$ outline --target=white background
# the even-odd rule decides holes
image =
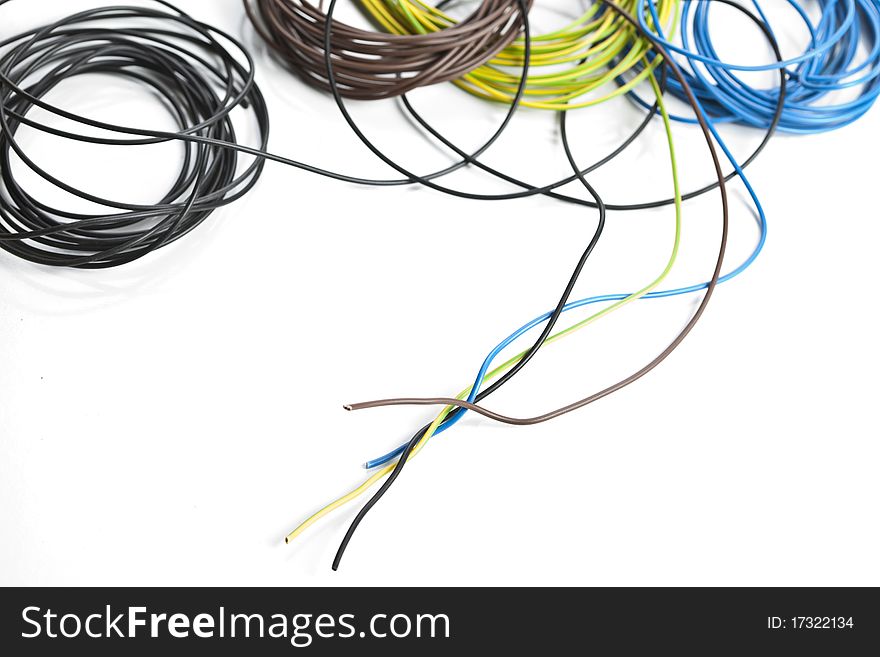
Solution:
[[[695,332],[661,368],[632,387],[575,414],[532,429],[499,426],[472,415],[430,444],[363,524],[337,574],[329,562],[358,505],[349,505],[286,547],[282,537],[310,513],[363,480],[360,463],[395,446],[432,415],[426,408],[344,413],[341,404],[394,395],[453,395],[470,382],[487,351],[514,328],[552,307],[595,226],[595,213],[543,198],[492,204],[461,200],[423,189],[365,189],[270,163],[257,189],[183,240],[131,266],[104,272],[52,270],[0,256],[0,584],[219,585],[879,585],[877,370],[880,365],[876,303],[878,224],[875,148],[880,138],[880,109],[833,135],[776,138],[749,173],[766,207],[771,230],[766,252],[746,274],[721,288]],[[699,301],[696,297],[637,304],[547,349],[486,406],[517,415],[532,415],[580,398],[646,364],[677,333]],[[306,87],[270,57],[255,37],[238,0],[177,0],[190,13],[241,36],[254,50],[272,118],[273,151],[356,175],[395,177],[355,140],[328,96]],[[77,186],[125,200],[155,201],[177,174],[179,146],[118,150],[73,144],[22,130],[21,139],[39,163]],[[660,272],[671,247],[673,214],[668,210],[613,215],[575,296],[634,290]],[[568,174],[553,114],[524,110],[486,161],[537,183]],[[628,202],[669,196],[671,185],[662,129],[658,121],[627,154],[591,178],[607,202]],[[105,120],[164,128],[173,126],[157,100],[129,84],[98,76],[62,85],[52,102]],[[444,85],[412,94],[413,103],[460,144],[472,147],[493,130],[504,111]],[[450,160],[410,126],[396,102],[351,105],[356,117],[381,146],[414,170],[430,171]],[[706,280],[715,258],[721,226],[717,193],[685,205],[683,254],[666,287]],[[621,100],[571,115],[572,146],[583,163],[599,159],[638,124],[642,111]],[[95,2],[13,2],[0,9],[0,38]],[[675,131],[685,189],[711,181],[705,144],[694,128],[678,126]],[[753,213],[739,184],[734,184],[729,269],[749,253],[757,237]],[[729,20],[721,27],[722,55],[745,62],[766,60],[766,50],[742,20]],[[489,192],[509,189],[474,172],[447,179],[460,188]],[[761,137],[751,129],[724,128],[734,152],[744,157]],[[534,28],[549,29],[562,20],[538,1]],[[795,24],[780,31],[791,54],[804,42]],[[76,203],[32,180],[32,189],[59,203]],[[755,39],[753,48],[729,46],[739,38]],[[349,2],[341,15],[357,20]]]

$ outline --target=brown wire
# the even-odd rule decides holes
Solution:
[[[513,425],[533,425],[548,421],[584,407],[636,382],[656,368],[674,352],[689,334],[702,317],[712,297],[721,275],[728,240],[729,226],[729,206],[724,176],[710,129],[694,95],[677,63],[671,58],[665,48],[627,12],[609,0],[604,2],[641,32],[644,37],[652,42],[654,48],[679,81],[686,96],[695,113],[710,150],[717,176],[723,211],[723,225],[719,253],[713,274],[701,303],[691,319],[669,346],[657,357],[638,371],[622,380],[588,397],[535,417],[519,418],[503,415],[466,401],[446,397],[424,398],[398,398],[347,405],[345,409],[351,411],[380,407],[409,405],[422,406],[451,406],[469,410],[496,421]]]
[[[485,64],[521,34],[523,20],[517,0],[483,0],[472,16],[449,28],[428,34],[406,35],[385,34],[356,28],[334,20],[331,32],[331,51],[334,73],[339,90],[344,97],[363,100],[397,97],[419,87],[456,79]],[[329,90],[324,44],[326,15],[321,8],[305,0],[243,0],[247,13],[256,30],[283,60],[308,82],[324,90]],[[526,0],[530,8],[533,0]]]

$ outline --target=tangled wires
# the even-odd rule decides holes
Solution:
[[[360,29],[331,20],[331,53],[336,79],[335,84],[343,96],[354,99],[375,99],[399,96],[418,87],[457,79],[491,59],[519,35],[523,27],[523,17],[516,0],[484,0],[467,20],[440,32],[411,35],[387,35]],[[260,34],[285,61],[309,82],[329,91],[324,44],[326,16],[322,10],[305,0],[256,0],[254,7],[250,0],[244,0],[248,14]]]
[[[644,62],[667,132],[675,193],[670,201],[618,207],[628,209],[675,205],[676,227],[669,263],[651,283],[634,293],[604,297],[613,304],[573,326],[553,334],[562,313],[593,301],[570,301],[574,287],[603,230],[607,207],[584,176],[611,160],[635,140],[652,115],[614,153],[582,171],[569,148],[563,111],[561,139],[574,176],[540,187],[519,181],[477,160],[505,128],[527,89],[531,46],[526,0],[515,0],[515,17],[507,4],[484,2],[476,17],[459,25],[492,25],[490,8],[499,11],[495,29],[453,45],[452,26],[407,63],[419,62],[413,71],[393,57],[386,61],[387,47],[358,59],[358,67],[347,69],[343,60],[352,53],[334,37],[336,26],[331,17],[337,0],[331,0],[318,36],[322,69],[312,81],[325,80],[346,120],[365,145],[404,177],[394,180],[368,180],[322,170],[266,152],[269,114],[254,82],[252,60],[242,49],[243,65],[220,42],[241,46],[230,36],[197,22],[160,0],[163,11],[116,7],[82,13],[6,41],[10,50],[0,61],[0,131],[7,167],[12,152],[54,186],[109,209],[106,214],[83,216],[51,208],[26,194],[9,174],[4,178],[3,242],[6,249],[40,263],[81,267],[107,267],[133,260],[184,235],[218,207],[243,195],[255,184],[266,158],[351,183],[378,185],[421,184],[436,191],[471,199],[498,200],[542,194],[599,209],[599,223],[554,311],[524,328],[544,327],[534,346],[488,373],[494,354],[486,361],[474,385],[456,398],[398,399],[355,405],[351,408],[410,403],[446,406],[436,420],[418,431],[405,446],[381,462],[387,464],[356,491],[323,509],[288,536],[292,539],[314,521],[388,476],[378,494],[363,508],[344,539],[335,562],[336,567],[360,520],[392,485],[406,463],[437,432],[452,425],[469,409],[515,425],[542,422],[582,407],[635,382],[662,363],[680,345],[704,313],[716,286],[744,269],[753,258],[729,274],[721,275],[726,252],[729,217],[725,181],[715,143],[722,148],[755,201],[761,219],[763,244],[764,215],[742,171],[702,111],[683,74],[659,43],[626,12],[610,2],[613,10],[656,49],[663,82],[655,81],[651,61]],[[541,347],[635,300],[706,292],[691,319],[663,352],[639,371],[588,397],[535,418],[512,418],[488,411],[477,405],[520,371]],[[14,139],[22,125],[66,138],[111,146],[153,144],[177,139],[186,146],[185,162],[171,190],[159,204],[150,207],[108,201],[76,190],[39,169]],[[514,38],[518,21],[524,33],[519,81],[503,124],[487,143],[471,155],[453,144],[415,113],[404,92],[426,81],[437,82],[460,74],[468,55],[489,56],[503,46],[502,33]],[[123,75],[156,89],[178,119],[179,132],[165,133],[105,124],[67,113],[46,103],[44,97],[65,79],[92,72]],[[369,99],[399,95],[415,120],[461,160],[447,169],[424,176],[411,173],[372,144],[344,107],[343,96],[356,94],[355,82]],[[681,242],[681,200],[718,188],[722,204],[722,236],[713,273],[706,283],[670,290],[659,289],[675,262]],[[696,115],[712,157],[718,183],[684,196],[679,189],[671,129],[661,94],[669,71],[679,83]],[[471,164],[521,189],[511,194],[479,194],[459,191],[434,182],[445,174]],[[96,138],[61,131],[26,117],[35,106],[90,127],[123,134],[125,139]],[[239,146],[230,116],[235,107],[253,111],[260,128],[260,148]],[[555,190],[576,179],[589,191],[591,202],[567,197]],[[242,152],[258,158],[239,174],[237,158]],[[137,19],[136,25],[107,22],[122,19]],[[784,105],[785,78],[781,79],[780,108]],[[346,32],[350,47],[364,45]],[[264,0],[260,6],[292,6]],[[421,37],[400,37],[422,46]],[[164,20],[157,28],[141,24]],[[767,133],[775,128],[778,112]]]
[[[115,7],[84,11],[3,42],[0,47],[9,48],[0,61],[0,247],[17,256],[44,265],[95,269],[112,267],[136,260],[186,235],[218,208],[239,199],[255,185],[265,164],[263,158],[239,167],[240,152],[224,145],[236,143],[236,134],[230,114],[236,108],[248,108],[258,123],[261,149],[268,143],[269,119],[264,99],[254,82],[252,60],[233,38],[197,21],[164,2],[156,0],[163,8]],[[177,140],[186,146],[179,174],[167,193],[154,205],[139,205],[102,198],[68,185],[37,165],[15,139],[22,125],[67,139],[110,146],[145,145]],[[172,111],[180,133],[165,133],[103,123],[74,114],[45,102],[45,96],[67,80],[92,73],[102,73],[129,78],[156,91]],[[36,174],[55,187],[106,210],[95,214],[80,214],[56,208],[35,198],[18,183],[11,165],[13,153]],[[61,130],[27,118],[35,107],[77,123],[124,137],[92,136]],[[246,61],[245,66],[217,40],[218,35],[236,45]],[[134,27],[131,20],[146,21]]]

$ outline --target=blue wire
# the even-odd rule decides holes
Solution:
[[[696,67],[683,71],[696,96],[699,110],[706,118],[710,131],[746,188],[758,213],[760,237],[754,251],[741,265],[718,280],[722,284],[740,275],[754,263],[765,246],[768,229],[764,209],[749,180],[717,131],[716,124],[737,122],[766,129],[771,126],[778,104],[778,89],[757,90],[745,83],[731,71],[770,71],[789,66],[785,107],[778,128],[793,133],[811,134],[840,128],[860,118],[874,103],[880,93],[880,0],[820,0],[822,16],[817,26],[813,26],[806,12],[796,0],[788,0],[810,32],[809,48],[801,55],[783,62],[758,66],[731,65],[719,60],[708,31],[709,2],[698,2],[693,14],[694,52],[686,27],[690,21],[692,0],[684,0],[682,11],[682,47],[666,40],[653,0],[646,4],[654,24],[648,25],[645,4],[639,4],[638,19],[644,28],[654,31],[665,47],[703,65],[710,78]],[[524,325],[501,342],[485,358],[467,400],[473,402],[490,367],[501,352],[522,336],[549,320],[553,313],[548,312]],[[835,105],[814,105],[828,93],[860,85],[865,85],[857,100]],[[707,289],[708,282],[649,293],[642,299],[656,299],[695,293]],[[624,300],[631,294],[608,294],[570,302],[563,312],[595,304]],[[862,38],[862,24],[868,26],[870,49],[864,62],[853,66]],[[368,470],[391,462],[405,450],[406,444],[387,454],[363,464]],[[447,431],[465,415],[461,412],[441,423],[434,435]],[[684,97],[683,88],[677,80],[667,80],[667,90],[679,97]],[[758,0],[751,0],[758,14],[773,33]],[[674,121],[696,124],[696,119],[671,116]],[[650,110],[651,105],[631,92],[636,102]],[[853,76],[867,70],[859,79]]]
[[[765,65],[749,66],[726,63],[719,59],[708,27],[711,2],[683,0],[681,19],[681,47],[668,41],[662,31],[654,0],[638,7],[637,17],[644,28],[654,30],[665,47],[685,57],[689,66],[684,77],[715,123],[739,123],[763,129],[770,127],[776,110],[779,89],[756,89],[737,76],[735,71],[770,71],[785,68],[788,78],[786,104],[778,127],[780,131],[797,134],[815,134],[841,128],[859,119],[873,106],[880,94],[880,0],[819,0],[821,15],[817,25],[813,25],[806,11],[798,0],[786,0],[810,33],[808,48],[798,57]],[[860,91],[853,100],[834,103],[824,102],[830,94],[859,87]],[[676,80],[670,80],[666,89],[676,97],[685,98],[681,84]],[[750,0],[760,18],[773,33],[759,0]],[[633,92],[627,95],[645,109],[652,105]],[[674,115],[673,120],[694,125],[696,119]],[[867,51],[863,61],[857,61],[861,46]]]

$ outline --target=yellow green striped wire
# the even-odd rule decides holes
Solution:
[[[601,12],[601,2],[595,2],[581,17],[562,28],[548,33],[532,36],[529,71],[521,105],[537,109],[568,110],[596,105],[626,93],[644,81],[662,63],[659,57],[623,85],[614,84],[615,78],[633,69],[650,49],[650,43],[638,35],[637,31],[616,12],[609,11]],[[479,98],[508,104],[514,101],[520,82],[524,61],[525,39],[519,38],[486,64],[453,83]],[[419,0],[358,0],[381,27],[393,34],[421,34],[438,31],[455,24],[455,20],[440,10]],[[658,13],[666,33],[673,33],[678,28],[680,0],[658,0]],[[620,0],[621,7],[634,13],[639,0]],[[583,98],[593,92],[598,94],[589,98]],[[610,91],[601,89],[610,84]]]

